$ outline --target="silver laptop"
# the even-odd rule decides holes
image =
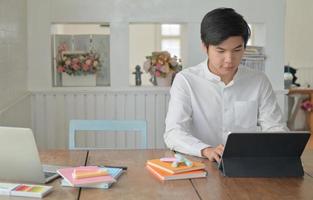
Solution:
[[[0,162],[1,160],[0,169],[0,181],[20,182],[39,183],[46,183],[58,177],[58,175],[55,171],[52,166],[44,166],[49,169],[45,173],[43,167],[41,164],[37,148],[32,131],[31,129],[25,128],[0,127]]]

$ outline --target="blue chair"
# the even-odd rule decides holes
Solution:
[[[69,131],[69,149],[72,150],[81,150],[96,149],[98,148],[82,147],[76,147],[75,138],[76,131],[130,131],[139,131],[141,135],[141,144],[140,148],[144,148],[143,149],[147,148],[147,126],[146,121],[142,120],[70,120]]]

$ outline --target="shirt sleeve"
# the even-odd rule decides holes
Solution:
[[[268,79],[264,74],[264,78],[262,82],[260,90],[259,109],[258,123],[261,127],[262,131],[267,132],[275,132],[284,131],[282,132],[288,131],[288,129],[283,121],[282,111],[281,110],[277,102],[277,101],[276,97],[269,80]]]
[[[192,107],[191,102],[190,93],[187,81],[183,75],[180,73],[176,75],[170,91],[170,99],[165,124],[166,122],[166,128],[164,136],[164,140],[167,146],[172,150],[178,151],[182,153],[201,157],[201,150],[205,148],[211,146],[204,143],[192,135],[191,131],[192,119]]]

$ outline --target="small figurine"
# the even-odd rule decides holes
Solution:
[[[178,167],[179,163],[183,163],[181,162],[185,163],[186,166],[190,167],[194,164],[193,163],[182,155],[180,154],[175,154],[176,161],[172,163],[172,167]]]
[[[135,84],[136,86],[140,86],[142,82],[141,81],[141,74],[144,73],[140,70],[140,66],[138,65],[136,65],[135,70],[136,71],[131,74],[135,74]]]
[[[164,162],[172,162],[172,165],[171,166],[176,168],[177,167],[179,166],[179,163],[183,163],[187,166],[189,167],[193,166],[193,163],[182,155],[180,154],[175,154],[175,157],[167,158],[161,158],[160,160]]]

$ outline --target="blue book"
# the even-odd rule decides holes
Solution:
[[[94,188],[107,189],[111,187],[112,183],[94,183],[96,184],[91,184],[80,186],[82,188]],[[121,168],[116,168],[106,167],[106,168],[111,176],[115,179],[117,180],[118,177],[123,173],[123,169]],[[66,186],[73,187],[64,179],[62,179],[61,182],[61,186]]]

